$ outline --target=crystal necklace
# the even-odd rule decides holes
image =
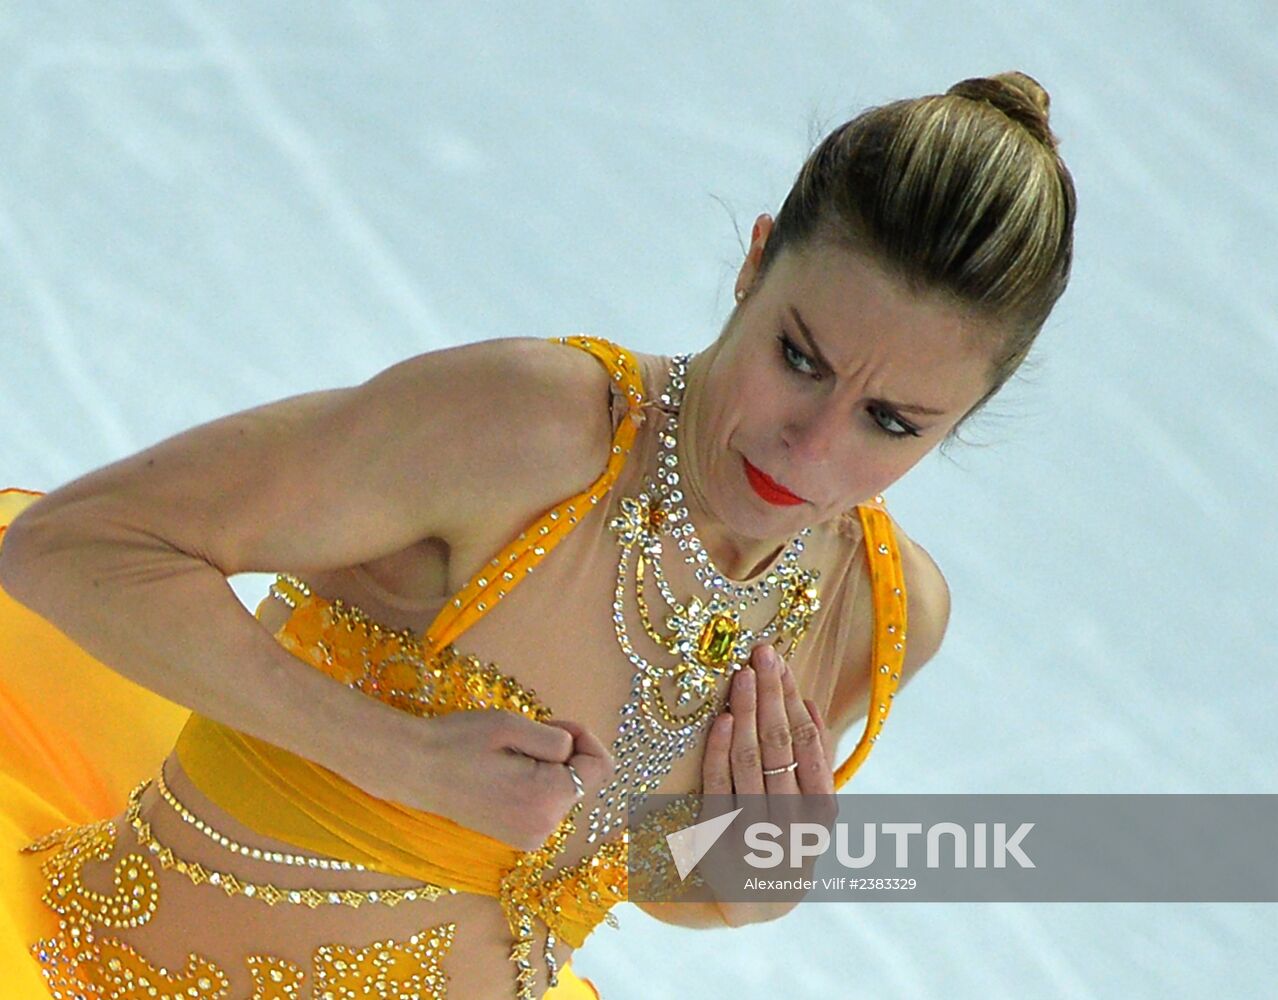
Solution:
[[[629,700],[620,708],[621,720],[612,750],[617,769],[612,782],[597,793],[600,800],[590,814],[587,841],[592,843],[620,823],[628,808],[638,807],[686,752],[721,705],[716,693],[719,683],[747,664],[753,646],[773,639],[784,657],[793,653],[820,604],[816,583],[820,571],[804,569],[797,562],[812,528],[805,528],[792,539],[762,578],[749,586],[732,582],[714,566],[688,517],[678,471],[677,438],[689,354],[673,357],[667,390],[659,397],[668,415],[666,426],[660,430],[655,480],[649,477],[638,495],[620,499],[621,513],[608,522],[621,548],[612,615],[619,645],[635,669]],[[667,580],[662,565],[665,535],[672,538],[704,591],[681,603]],[[632,576],[636,602],[646,635],[661,649],[663,659],[675,656],[674,666],[653,663],[636,650],[627,627],[624,612],[627,584]],[[746,627],[741,614],[774,594],[780,594],[777,610],[761,628]],[[667,611],[659,628],[650,609],[644,580],[649,568]],[[662,684],[672,679],[678,691],[674,707],[668,701]],[[787,638],[790,646],[782,651],[779,644]]]

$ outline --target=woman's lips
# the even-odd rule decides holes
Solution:
[[[802,498],[792,493],[753,466],[742,456],[743,464],[747,480],[758,495],[767,502],[779,506],[792,506],[807,502]]]

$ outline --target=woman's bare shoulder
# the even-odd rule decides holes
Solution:
[[[606,467],[612,440],[608,370],[586,352],[551,339],[512,336],[459,347],[472,356],[460,368],[469,369],[468,386],[481,397],[466,408],[471,421],[487,425],[479,434],[459,425],[457,435],[469,450],[469,459],[454,461],[454,472],[463,469],[468,485],[453,507],[457,516],[445,537],[470,534],[476,520],[489,521],[497,514],[528,521],[567,496],[587,489]],[[425,354],[407,363],[415,397],[425,406],[435,395],[437,361]],[[415,379],[411,368],[421,368]]]

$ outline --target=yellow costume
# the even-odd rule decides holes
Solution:
[[[550,872],[563,827],[537,852],[525,852],[445,818],[376,798],[319,765],[172,704],[100,664],[45,621],[0,591],[0,911],[0,978],[6,997],[27,1000],[52,996],[228,998],[225,971],[201,956],[195,939],[187,968],[163,971],[110,932],[163,920],[158,873],[175,867],[209,894],[257,896],[261,905],[352,906],[389,904],[376,893],[294,892],[280,891],[182,861],[159,843],[108,868],[115,890],[90,889],[81,871],[106,859],[117,834],[109,821],[175,746],[183,770],[206,796],[246,826],[311,853],[421,882],[420,897],[452,891],[499,898],[519,950],[527,957],[533,918],[575,948],[626,897],[628,835],[605,839],[578,863]],[[552,712],[513,678],[455,648],[454,641],[509,593],[586,517],[617,480],[642,420],[622,419],[607,467],[588,489],[550,509],[514,539],[448,601],[423,636],[382,627],[357,608],[316,595],[302,580],[281,573],[271,591],[293,609],[274,638],[298,658],[341,682],[417,716],[494,707],[546,720]],[[425,926],[409,940],[336,943],[317,948],[309,969],[265,954],[244,956],[255,985],[253,999],[333,996],[445,997],[449,946],[466,928],[442,923]],[[845,783],[867,755],[886,718],[904,658],[905,586],[890,519],[878,503],[858,507],[870,570],[875,620],[870,711],[860,743],[835,772],[836,788]],[[638,367],[629,352],[599,337],[556,338],[590,353],[607,367],[634,416],[645,397]],[[551,1000],[598,997],[592,983],[575,975],[569,962],[545,996]],[[0,490],[0,546],[5,528],[39,492]],[[150,835],[133,811],[134,832]]]

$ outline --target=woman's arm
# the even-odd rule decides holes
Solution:
[[[610,436],[604,395],[585,395],[579,357],[598,370],[595,360],[551,342],[524,338],[484,342],[410,358],[359,386],[295,397],[204,424],[74,481],[38,500],[12,523],[0,548],[0,585],[112,669],[177,703],[344,773],[364,744],[349,734],[423,723],[337,684],[283,650],[240,603],[225,578],[239,572],[310,572],[356,564],[403,548],[426,537],[457,538],[479,516],[530,517],[589,484],[606,463]]]

